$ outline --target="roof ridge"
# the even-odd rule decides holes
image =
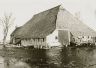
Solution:
[[[59,6],[56,6],[52,8],[42,11],[33,15],[34,16],[42,13],[53,9],[61,6],[62,5],[57,5]]]

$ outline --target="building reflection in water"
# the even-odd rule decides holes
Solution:
[[[62,48],[52,48],[48,50],[40,49],[23,49],[19,48],[13,49],[0,50],[0,68],[96,68],[96,49],[90,48],[73,48],[69,47],[69,48],[64,47]]]
[[[19,50],[10,50],[6,49],[8,50],[4,50],[2,55],[0,56],[3,56],[2,59],[3,60],[2,63],[4,67],[1,68],[39,68],[37,67],[42,68],[48,67],[48,65],[46,61],[47,61],[46,54],[46,50],[40,50],[42,49],[34,50],[29,49],[31,50],[27,49],[23,50],[24,51],[17,49]],[[19,52],[20,51],[22,52]]]

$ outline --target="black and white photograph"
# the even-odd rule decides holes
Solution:
[[[0,68],[96,68],[96,0],[0,0]]]

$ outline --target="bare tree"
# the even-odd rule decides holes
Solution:
[[[1,16],[0,21],[3,31],[3,44],[5,47],[6,38],[8,34],[8,32],[13,23],[15,18],[12,17],[12,13],[11,12],[8,16],[8,14],[4,14],[4,17],[2,17]]]

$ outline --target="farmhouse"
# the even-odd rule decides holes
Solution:
[[[59,45],[70,45],[70,42],[74,42],[79,44],[81,43],[90,42],[95,43],[95,41],[96,40],[92,39],[96,37],[96,32],[83,23],[83,22],[76,18],[69,12],[65,9],[63,8],[59,5],[60,6],[57,6],[48,10],[44,11],[34,15],[32,19],[30,19],[27,23],[22,26],[17,28],[12,32],[11,37],[11,43],[13,44],[27,46],[42,47],[40,48],[44,47]]]

